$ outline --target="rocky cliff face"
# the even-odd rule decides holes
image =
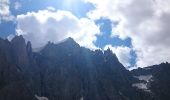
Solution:
[[[41,51],[37,52],[32,52],[31,44],[30,42],[26,43],[22,36],[17,36],[10,42],[7,40],[0,39],[0,100],[37,100],[37,98],[45,98],[51,100],[165,100],[161,96],[165,96],[166,100],[170,99],[168,96],[169,92],[162,84],[158,89],[156,85],[166,83],[166,87],[169,87],[168,82],[170,80],[161,78],[166,76],[168,77],[169,73],[162,76],[161,73],[163,69],[166,70],[163,66],[162,69],[156,68],[158,70],[154,80],[161,79],[165,82],[164,83],[160,80],[154,82],[148,90],[151,90],[146,92],[146,89],[139,88],[133,84],[145,81],[139,79],[138,76],[143,74],[143,71],[136,70],[131,72],[125,69],[123,65],[119,62],[116,56],[109,49],[103,52],[99,50],[92,51],[86,48],[80,47],[72,38],[68,38],[68,39],[60,43],[56,44],[49,42]],[[161,88],[163,92],[165,90],[166,92],[161,93],[157,91]],[[167,64],[167,69],[169,68],[169,64]],[[147,80],[150,82],[150,79]],[[156,95],[160,94],[160,96]],[[150,72],[145,73],[151,73]]]
[[[33,59],[32,52],[31,54],[27,45],[30,43],[26,44],[24,38],[21,36],[17,36],[10,42],[7,40],[0,39],[0,100],[34,100],[34,91],[38,92],[39,90],[40,92],[39,82],[40,78],[38,72],[39,74],[39,69],[37,69],[37,65],[35,60]]]
[[[141,83],[145,84],[147,89],[151,93],[158,99],[156,100],[170,100],[170,77],[169,79],[170,73],[170,64],[168,63],[163,63],[159,65],[156,65],[144,68],[140,68],[132,71],[133,76],[135,76],[141,80],[142,80]]]

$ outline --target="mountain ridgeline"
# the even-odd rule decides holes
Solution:
[[[38,52],[33,52],[30,41],[26,43],[22,36],[15,36],[11,41],[0,39],[0,100],[170,100],[170,63],[162,63],[162,64],[144,68],[130,71],[125,69],[125,68],[118,60],[115,54],[109,49],[105,51],[98,50],[92,51],[86,48],[80,46],[71,38],[69,38],[64,41],[57,44],[51,43],[49,42],[43,49]]]

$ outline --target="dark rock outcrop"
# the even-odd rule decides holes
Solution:
[[[30,56],[28,50],[27,51],[27,46],[23,37],[21,36],[17,36],[10,42],[7,40],[0,39],[0,100],[30,100],[30,98],[32,98],[31,100],[34,100],[34,91],[35,89],[37,94],[38,90],[40,91],[39,82],[38,84],[40,78],[39,75],[39,69],[36,69],[36,62],[33,58],[33,56]]]

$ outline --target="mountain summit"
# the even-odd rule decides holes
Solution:
[[[131,72],[125,69],[125,68],[118,60],[115,54],[109,49],[103,52],[99,50],[92,51],[86,48],[79,46],[71,37],[57,44],[49,42],[41,51],[37,52],[33,52],[31,46],[31,42],[25,43],[23,36],[17,36],[10,42],[7,40],[0,39],[0,96],[0,100],[36,100],[41,98],[45,98],[49,100],[114,100],[164,100],[168,100],[170,94],[169,90],[170,86],[167,84],[170,82],[168,78],[169,74],[169,69],[170,64],[157,65],[156,67],[151,67],[148,71],[144,69],[140,70],[141,69],[134,70]],[[141,79],[141,75],[145,75],[145,72],[150,75],[152,75],[152,77],[147,78],[147,81]],[[144,88],[140,88],[141,84],[138,83],[148,84]],[[156,87],[160,84],[162,85],[158,88]],[[160,74],[163,72],[165,74]]]

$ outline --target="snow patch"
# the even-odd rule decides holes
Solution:
[[[147,85],[148,85],[149,82],[153,81],[152,79],[153,79],[153,76],[152,75],[140,75],[140,76],[133,76],[138,79],[142,81],[145,81],[145,82],[141,82],[141,83],[134,83],[134,84],[132,84],[132,87],[137,87],[138,89],[141,89],[147,92],[152,92],[148,89]],[[146,83],[145,83],[146,82]]]
[[[41,96],[43,97],[41,97],[37,95],[35,95],[35,98],[39,100],[50,100],[46,97]]]
[[[142,80],[148,82],[150,81],[150,79],[154,76],[150,75],[139,75],[141,76],[136,76],[134,77],[140,79],[138,80]]]
[[[147,84],[143,83],[136,83],[131,85],[134,87],[138,87],[136,88],[147,90],[148,88],[147,89]]]
[[[84,100],[84,96],[83,98],[82,96],[80,100]]]

